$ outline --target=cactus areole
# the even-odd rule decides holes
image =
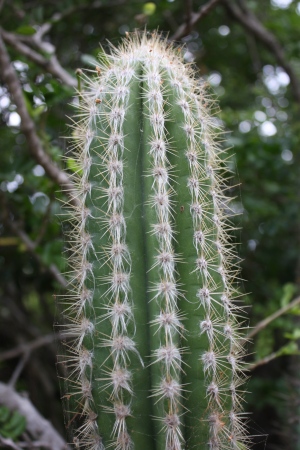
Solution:
[[[135,34],[126,38],[119,49],[114,49],[99,65],[91,78],[83,74],[86,90],[80,93],[79,119],[73,131],[78,170],[76,176],[78,205],[73,211],[74,225],[69,237],[71,244],[69,292],[65,300],[65,330],[67,354],[64,362],[68,369],[66,393],[68,426],[73,429],[72,442],[75,448],[94,450],[179,450],[188,449],[203,450],[247,449],[247,441],[242,422],[240,387],[242,381],[241,360],[242,353],[236,316],[240,314],[234,298],[234,256],[228,241],[228,201],[223,194],[221,152],[215,140],[218,131],[215,119],[211,117],[208,100],[201,83],[190,66],[184,64],[181,51],[172,47],[156,33]]]

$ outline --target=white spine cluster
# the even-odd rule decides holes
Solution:
[[[208,114],[202,90],[198,88],[191,89],[191,82],[183,73],[174,78],[174,71],[170,69],[170,76],[177,95],[177,103],[180,107],[184,117],[184,124],[180,124],[186,133],[187,146],[185,154],[189,165],[190,175],[187,186],[191,196],[190,209],[194,226],[194,246],[197,252],[194,271],[198,273],[201,286],[197,294],[200,304],[205,309],[206,317],[199,322],[200,334],[206,334],[209,344],[209,349],[200,356],[207,382],[207,395],[210,409],[209,422],[210,432],[209,449],[220,450],[224,448],[238,448],[238,442],[245,441],[244,431],[239,414],[241,404],[237,391],[242,375],[240,360],[242,355],[236,321],[233,313],[239,308],[231,302],[235,292],[233,285],[234,277],[232,270],[233,254],[228,242],[226,219],[224,211],[229,201],[224,195],[219,177],[221,163],[218,146],[214,141],[213,120]],[[231,393],[231,409],[226,411],[226,391]],[[224,379],[228,366],[231,375]],[[217,250],[217,258],[213,255],[212,246]],[[212,211],[207,207],[212,201],[213,205]]]
[[[98,427],[92,392],[92,381],[94,361],[94,354],[93,347],[96,318],[93,302],[95,282],[91,260],[97,258],[98,249],[93,246],[92,237],[87,231],[87,221],[92,220],[93,214],[86,206],[87,199],[90,195],[92,187],[89,181],[90,170],[92,163],[92,158],[90,152],[90,147],[94,139],[93,123],[98,113],[97,104],[102,102],[105,86],[100,86],[95,83],[93,87],[93,94],[86,96],[80,108],[80,121],[74,125],[73,148],[77,156],[77,164],[82,173],[74,175],[78,191],[74,194],[77,199],[77,206],[73,212],[73,228],[69,235],[69,241],[71,248],[69,282],[69,294],[66,298],[67,308],[65,313],[68,324],[64,326],[64,335],[68,341],[66,363],[69,368],[68,386],[73,390],[65,396],[74,398],[73,404],[80,409],[81,426],[77,430],[73,440],[74,448],[87,448],[91,450],[103,450],[104,448]],[[76,419],[76,412],[69,422]]]
[[[94,253],[94,259],[99,260],[99,255],[103,254],[103,248],[94,248],[92,237],[88,233],[87,221],[97,220],[99,232],[101,232],[101,219],[93,216],[93,212],[86,208],[86,201],[92,189],[98,189],[98,194],[105,199],[106,211],[101,212],[105,233],[109,234],[108,248],[104,249],[106,259],[104,263],[110,266],[110,274],[104,281],[108,286],[106,293],[106,312],[100,320],[109,320],[111,324],[111,335],[106,339],[102,339],[101,347],[108,347],[112,359],[111,370],[102,369],[106,374],[101,380],[106,382],[103,388],[110,391],[111,408],[106,407],[106,411],[115,415],[115,421],[112,431],[112,446],[118,450],[128,450],[132,448],[132,441],[127,431],[126,418],[131,415],[130,402],[124,403],[124,393],[133,395],[131,382],[132,374],[128,367],[131,352],[138,354],[134,342],[128,334],[128,326],[133,317],[130,293],[130,256],[126,243],[126,225],[123,213],[124,196],[123,183],[123,161],[124,145],[123,126],[129,95],[129,84],[134,71],[121,62],[113,71],[104,66],[105,76],[101,76],[101,86],[98,80],[91,81],[85,78],[90,92],[85,94],[80,105],[80,124],[75,125],[74,147],[82,174],[76,177],[78,190],[76,194],[78,205],[73,214],[74,226],[69,239],[72,249],[70,260],[72,271],[70,275],[70,289],[67,312],[69,324],[64,326],[66,338],[72,338],[72,343],[68,352],[67,360],[70,370],[70,384],[73,388],[72,394],[80,406],[83,422],[77,432],[73,442],[77,447],[92,450],[104,450],[97,423],[97,415],[94,411],[92,390],[93,360],[94,355],[93,348],[95,328],[98,322],[93,306],[93,289],[86,287],[100,282],[93,277],[93,266],[89,259],[90,252]],[[106,186],[100,189],[90,184],[90,167],[95,163],[90,149],[92,144],[102,152],[102,161],[98,168],[99,178],[104,177]],[[96,136],[99,119],[105,125],[101,126],[108,137],[101,141]],[[85,340],[88,336],[93,343],[90,349],[85,348]],[[102,69],[96,68],[99,75]],[[112,99],[108,105],[108,97]]]
[[[101,193],[106,201],[106,207],[104,225],[109,235],[109,242],[106,252],[109,257],[110,274],[104,281],[109,285],[105,295],[107,299],[105,307],[107,311],[101,319],[109,319],[111,324],[111,334],[108,339],[103,339],[101,345],[108,348],[112,362],[112,370],[106,370],[106,383],[105,388],[110,390],[110,400],[113,405],[105,410],[109,413],[114,413],[115,421],[112,432],[113,441],[110,445],[117,450],[130,450],[133,445],[127,429],[126,419],[131,415],[131,406],[128,400],[133,393],[132,386],[132,374],[129,367],[130,361],[130,354],[135,353],[139,356],[135,343],[129,335],[128,329],[129,323],[133,321],[133,316],[130,283],[131,265],[131,259],[126,242],[126,224],[124,213],[123,163],[124,143],[123,127],[129,99],[129,85],[134,73],[133,69],[128,66],[125,61],[120,61],[112,69],[108,70],[106,76],[109,87],[109,105],[105,105],[102,119],[107,135],[106,144],[103,153],[103,164],[102,171],[105,175],[106,184]]]
[[[221,337],[224,344],[224,348],[222,357],[224,366],[229,366],[229,389],[231,404],[231,408],[228,412],[227,425],[224,429],[223,434],[223,439],[229,442],[232,449],[238,448],[242,441],[245,446],[249,439],[246,437],[241,406],[242,399],[239,393],[239,387],[244,381],[243,367],[241,363],[244,351],[240,343],[241,341],[240,326],[237,322],[237,318],[242,309],[232,302],[236,295],[234,284],[238,270],[234,266],[234,260],[235,256],[232,247],[229,243],[230,238],[227,233],[229,227],[226,223],[226,215],[225,210],[229,208],[228,204],[229,200],[223,193],[222,184],[219,177],[221,162],[218,155],[218,150],[212,138],[213,134],[212,131],[213,125],[208,118],[204,106],[198,101],[197,119],[201,122],[204,146],[207,160],[206,170],[211,186],[210,192],[214,203],[214,213],[213,220],[217,232],[213,242],[217,249],[219,257],[218,266],[217,270],[221,277],[222,283],[220,283],[222,289],[217,298],[223,309],[223,316],[218,325],[218,329]],[[228,380],[225,387],[220,381],[219,391],[228,390]],[[222,410],[218,413],[222,416]],[[218,437],[216,441],[218,444]]]
[[[144,101],[147,118],[150,122],[152,132],[149,137],[151,161],[151,173],[147,174],[152,179],[152,194],[150,202],[156,213],[156,222],[153,226],[153,232],[157,239],[157,252],[154,266],[150,269],[158,271],[160,281],[151,289],[154,294],[152,299],[159,304],[160,312],[152,322],[161,337],[160,347],[155,350],[153,355],[155,364],[161,364],[161,380],[159,385],[154,388],[154,393],[164,405],[164,417],[159,419],[162,420],[166,438],[166,450],[181,450],[183,440],[179,410],[181,391],[180,377],[182,364],[178,337],[183,329],[177,303],[180,293],[176,280],[175,264],[177,259],[173,246],[174,227],[172,223],[172,198],[174,194],[170,181],[170,164],[167,157],[168,143],[166,137],[165,127],[166,115],[164,109],[164,98],[162,86],[163,81],[161,60],[162,55],[154,51],[150,44],[144,47],[144,54],[148,56],[144,60],[143,86],[146,86],[144,94]]]

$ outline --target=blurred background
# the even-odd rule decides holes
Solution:
[[[74,114],[72,104],[77,83],[76,68],[93,69],[99,52],[109,51],[108,41],[116,46],[126,33],[138,29],[158,29],[171,40],[182,47],[185,61],[197,66],[211,93],[219,102],[221,111],[216,118],[224,127],[224,148],[229,148],[228,168],[232,171],[229,190],[237,216],[233,219],[238,230],[234,232],[241,260],[241,292],[249,313],[251,341],[248,345],[247,361],[251,378],[245,387],[249,425],[255,449],[300,449],[300,299],[300,204],[300,1],[285,0],[164,0],[153,2],[134,0],[0,0],[0,130],[1,142],[0,165],[0,322],[0,448],[42,448],[24,415],[16,413],[9,400],[15,392],[19,392],[16,402],[25,397],[39,415],[37,420],[47,419],[53,428],[66,439],[56,364],[57,345],[53,336],[57,297],[65,289],[63,221],[66,215],[61,203],[68,199],[69,178],[76,169],[71,153],[66,154],[71,131],[68,127]],[[48,444],[52,450],[60,448],[58,444]]]

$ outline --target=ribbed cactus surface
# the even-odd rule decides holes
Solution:
[[[75,448],[94,450],[112,449],[121,450],[245,449],[247,439],[243,430],[239,389],[242,379],[240,366],[241,352],[237,319],[240,310],[233,301],[235,269],[231,247],[228,243],[226,219],[228,212],[227,200],[222,191],[220,151],[214,139],[217,134],[204,89],[190,67],[183,64],[181,52],[173,48],[156,33],[144,34],[126,38],[119,50],[114,49],[97,68],[91,79],[84,75],[87,89],[80,94],[79,118],[74,128],[75,148],[79,170],[76,176],[78,206],[73,210],[74,224],[70,236],[72,247],[70,261],[72,271],[65,315],[68,321],[65,334],[71,338],[66,362],[69,368],[68,391],[70,423],[78,425],[73,437]]]

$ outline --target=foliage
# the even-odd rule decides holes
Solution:
[[[0,435],[6,438],[9,438],[13,440],[17,440],[25,430],[26,426],[26,418],[16,411],[10,411],[6,406],[0,406]]]
[[[241,244],[239,251],[242,263],[242,292],[247,293],[246,301],[251,307],[251,326],[282,307],[288,286],[293,286],[294,294],[288,294],[289,301],[299,293],[299,99],[295,88],[300,72],[299,45],[299,2],[286,0],[238,1],[229,2],[240,11],[247,10],[249,25],[251,12],[267,32],[272,32],[278,45],[268,46],[263,36],[248,31],[225,0],[218,3],[179,40],[186,45],[185,60],[193,59],[220,102],[221,112],[219,116],[228,131],[223,146],[232,148],[228,166],[234,172],[229,193],[235,198],[235,209],[242,214],[235,224],[243,229],[235,233]],[[45,63],[40,65],[2,34],[22,87],[26,107],[44,149],[58,167],[72,175],[76,169],[69,153],[67,161],[63,160],[68,146],[64,138],[70,134],[66,123],[70,123],[73,112],[70,106],[77,82],[75,70],[79,67],[91,68],[88,62],[103,54],[98,43],[108,49],[107,39],[116,45],[125,32],[148,25],[149,30],[158,27],[172,35],[185,20],[190,3],[194,12],[205,5],[205,1],[184,2],[163,0],[155,2],[131,1],[103,1],[98,9],[88,0],[37,1],[18,0],[1,2],[1,26],[25,46],[43,58]],[[20,116],[7,84],[3,82],[0,92],[1,125],[1,237],[0,275],[1,289],[1,348],[4,352],[51,332],[54,310],[53,295],[63,289],[55,274],[64,270],[64,245],[61,228],[56,218],[67,218],[67,211],[61,209],[61,202],[67,196],[34,157],[24,131],[20,126]],[[279,442],[279,448],[298,448],[289,439],[285,440],[282,434],[291,435],[291,425],[299,414],[289,407],[289,420],[279,399],[279,391],[292,398],[291,384],[284,381],[287,371],[298,373],[298,357],[287,355],[257,369],[248,389],[253,392],[249,398],[255,411],[254,420],[261,427],[252,434],[270,433],[269,447]],[[55,347],[51,345],[44,349],[33,350],[16,385],[26,388],[45,416],[62,429],[58,391],[55,370]],[[254,339],[254,345],[249,346],[249,362],[276,352],[291,342],[298,345],[299,311],[296,307],[288,314],[277,319]],[[4,381],[9,380],[19,362],[15,357],[1,361],[1,376]],[[65,73],[63,82],[53,70],[53,51]],[[296,77],[295,83],[287,73],[288,67],[282,68],[283,62],[288,63]],[[282,423],[282,428],[276,437],[272,422]],[[282,44],[284,61],[278,59],[277,46]],[[34,245],[29,252],[24,233]],[[264,438],[258,440],[257,448],[265,448]],[[45,22],[49,28],[41,35]],[[289,352],[298,353],[294,345]]]

